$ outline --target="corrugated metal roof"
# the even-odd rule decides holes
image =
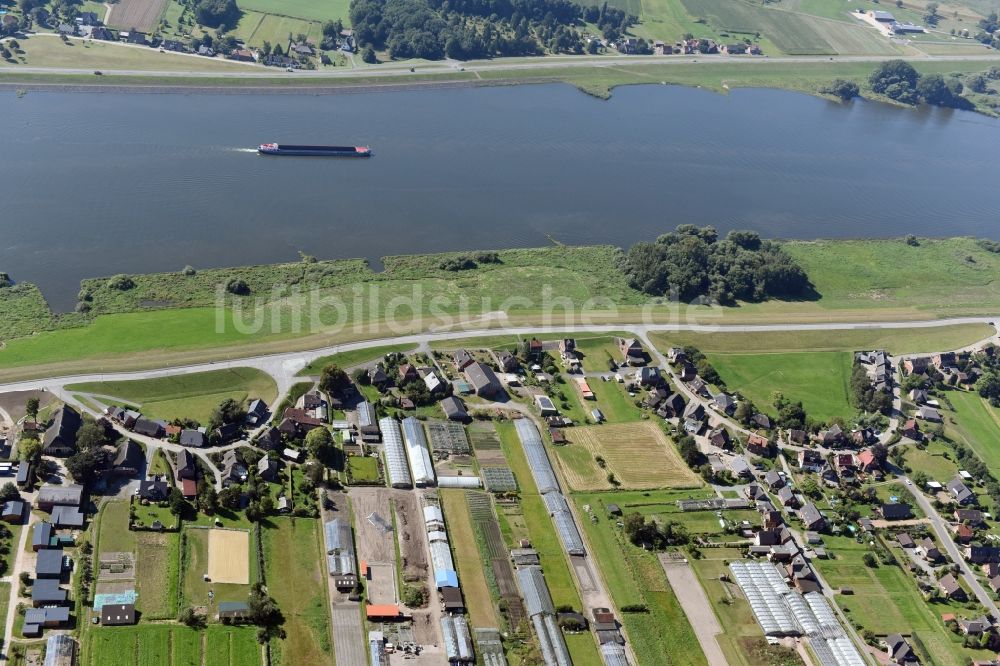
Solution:
[[[406,453],[413,476],[413,480],[416,485],[429,485],[435,483],[435,475],[433,465],[431,460],[422,423],[414,417],[408,417],[403,420],[403,431],[406,447]]]
[[[396,487],[412,486],[412,480],[406,458],[402,435],[399,424],[394,418],[387,417],[379,420],[379,426],[382,432],[385,461],[390,484]]]

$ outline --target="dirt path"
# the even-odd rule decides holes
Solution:
[[[665,554],[660,554],[659,559],[662,567],[688,619],[695,631],[699,643],[710,666],[727,666],[727,662],[716,638],[723,630],[711,607],[710,603],[694,572],[687,562],[672,559]]]

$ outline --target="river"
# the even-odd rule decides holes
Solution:
[[[861,101],[843,105],[783,90],[737,90],[726,96],[696,89],[657,85],[618,88],[607,102],[586,96],[570,86],[556,84],[326,95],[211,95],[30,92],[19,98],[10,91],[0,95],[4,131],[0,140],[0,269],[18,280],[37,282],[55,309],[72,309],[81,277],[296,260],[299,249],[322,258],[366,257],[451,250],[544,245],[551,239],[570,244],[611,243],[624,246],[687,223],[759,230],[764,236],[797,238],[920,235],[970,235],[1000,238],[1000,193],[993,170],[1000,139],[1000,121],[967,112],[905,110]],[[376,156],[369,160],[261,157],[250,149],[268,142],[370,144]]]

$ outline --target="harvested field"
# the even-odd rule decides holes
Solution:
[[[607,471],[613,473],[621,483],[622,488],[631,489],[696,487],[701,485],[699,478],[685,465],[671,442],[656,424],[645,421],[641,422],[575,428],[573,434],[575,446],[586,449],[592,457],[600,455],[606,461]],[[578,465],[562,465],[568,485],[575,490],[593,490],[610,489],[605,472],[592,463],[593,473]]]
[[[214,582],[244,585],[249,584],[249,533],[244,531],[213,529],[209,531],[208,558],[208,576]]]
[[[426,531],[423,521],[422,509],[417,494],[411,491],[397,490],[392,492],[393,505],[395,509],[403,580],[408,582],[423,581],[428,577],[428,548],[426,542]]]
[[[121,0],[113,5],[107,19],[107,24],[111,27],[126,30],[136,30],[149,33],[158,23],[167,0]]]

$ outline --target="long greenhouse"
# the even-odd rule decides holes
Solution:
[[[407,488],[413,485],[408,465],[402,434],[398,423],[393,417],[385,417],[378,422],[382,433],[386,469],[391,486],[398,488]]]

